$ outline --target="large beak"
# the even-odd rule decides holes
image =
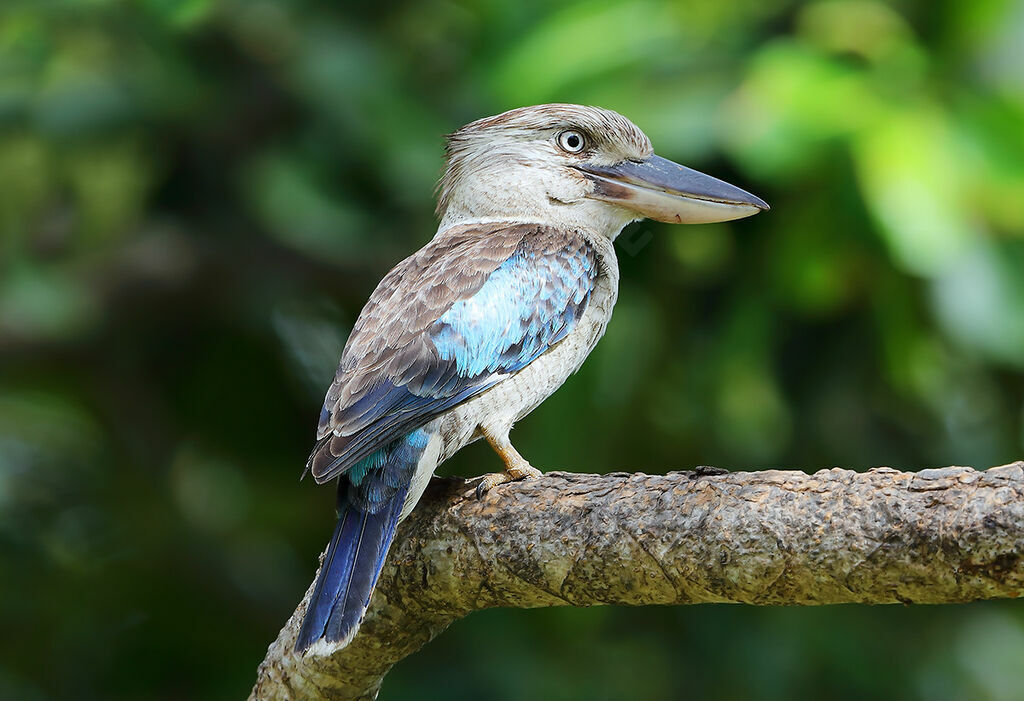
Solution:
[[[580,165],[574,166],[595,184],[590,197],[614,203],[631,210],[644,217],[664,222],[693,224],[727,221],[746,217],[770,208],[763,200],[739,188],[713,177],[658,156],[653,155],[642,161],[626,161],[610,166]]]

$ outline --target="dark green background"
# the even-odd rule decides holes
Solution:
[[[377,2],[346,9],[341,3],[273,0],[4,0],[0,16],[0,698],[242,698],[267,647],[305,589],[332,528],[332,490],[298,482],[323,395],[349,328],[379,277],[433,234],[431,189],[441,163],[442,134],[476,118],[525,104],[567,100],[617,109],[647,130],[660,154],[720,176],[767,199],[774,209],[750,220],[697,227],[636,223],[620,239],[622,294],[609,333],[582,370],[513,433],[519,450],[544,469],[662,471],[707,463],[732,469],[994,465],[1024,457],[1024,9],[1020,2],[717,0],[713,2]],[[765,609],[734,606],[486,612],[472,615],[394,670],[382,693],[389,699],[1024,699],[1024,608],[1004,602],[956,607]],[[496,469],[495,456],[475,444],[444,468],[466,476]]]

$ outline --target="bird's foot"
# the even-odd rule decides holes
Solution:
[[[539,470],[526,463],[526,464],[507,468],[505,471],[484,475],[480,482],[476,488],[476,497],[481,498],[492,488],[505,483],[527,479],[536,479],[542,476],[543,473]]]

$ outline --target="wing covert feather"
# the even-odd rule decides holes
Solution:
[[[520,370],[568,335],[584,312],[599,271],[596,252],[579,233],[534,225],[503,225],[498,228],[475,227],[440,236],[389,272],[374,291],[359,317],[343,351],[336,376],[326,396],[315,447],[306,466],[318,482],[327,482],[376,450]]]

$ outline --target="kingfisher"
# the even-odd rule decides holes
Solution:
[[[546,104],[515,109],[470,123],[447,137],[444,171],[437,188],[439,227],[431,242],[393,268],[376,287],[353,327],[320,414],[317,439],[305,468],[319,484],[337,480],[337,524],[325,554],[294,649],[326,654],[347,644],[358,629],[400,521],[413,509],[438,465],[475,439],[485,439],[504,462],[504,470],[483,477],[475,493],[481,498],[499,484],[542,476],[509,441],[510,429],[576,372],[604,333],[616,301],[619,273],[613,242],[626,224],[644,218],[673,223],[707,223],[739,219],[769,208],[763,200],[733,185],[655,155],[649,138],[628,119],[610,110],[571,104]]]

